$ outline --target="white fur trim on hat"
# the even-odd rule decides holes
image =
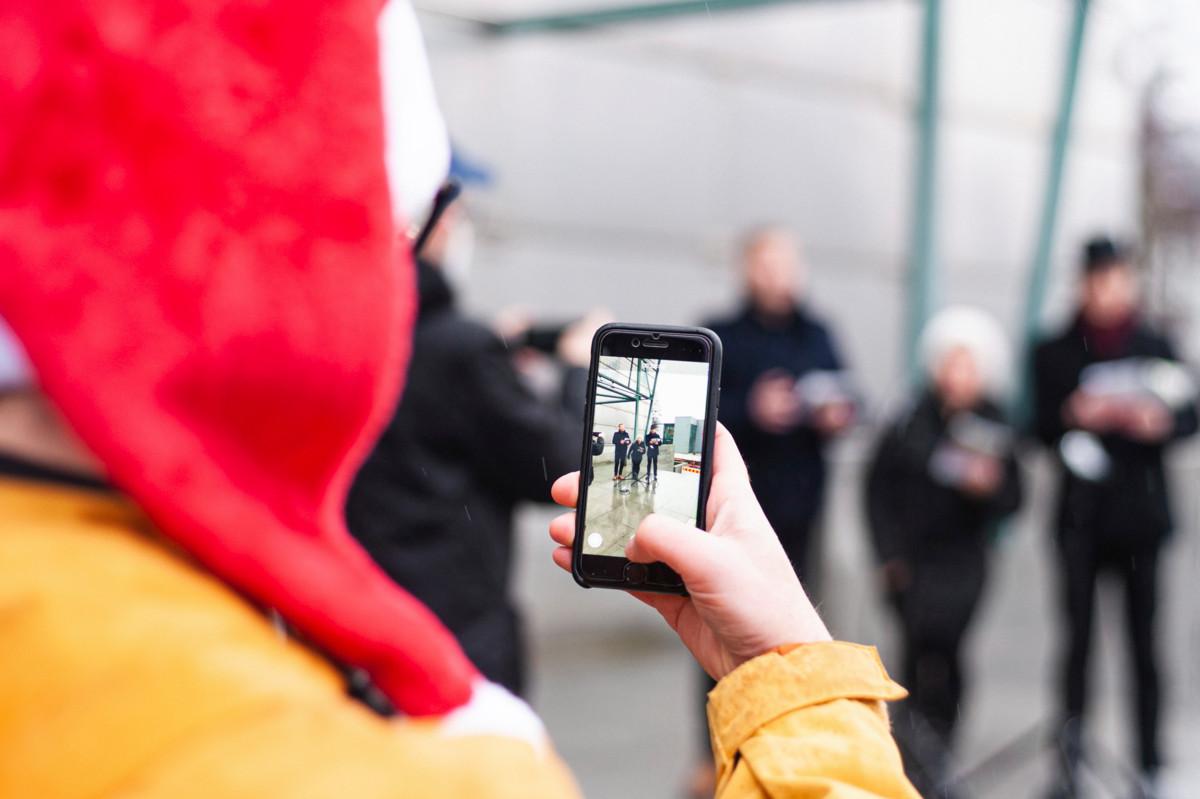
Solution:
[[[486,735],[513,738],[529,742],[537,751],[544,751],[548,746],[548,739],[544,725],[530,706],[501,686],[483,679],[473,682],[472,696],[467,704],[447,714],[440,723],[439,728],[442,733],[449,736],[463,736]]]
[[[991,315],[980,309],[968,306],[951,306],[935,314],[926,325],[921,336],[919,349],[924,370],[931,377],[947,354],[958,348],[964,348],[971,352],[989,390],[994,393],[1002,391],[1010,380],[1010,350],[1007,338],[1002,328]]]

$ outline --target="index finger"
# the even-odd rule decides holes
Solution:
[[[580,472],[576,471],[564,475],[556,480],[551,489],[551,496],[556,503],[569,508],[575,508],[578,500]]]

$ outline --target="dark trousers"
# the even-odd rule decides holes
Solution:
[[[1155,770],[1161,763],[1159,744],[1160,682],[1156,648],[1155,621],[1157,602],[1159,547],[1153,544],[1134,551],[1108,551],[1092,542],[1063,541],[1059,549],[1063,609],[1065,614],[1066,644],[1061,666],[1063,720],[1080,719],[1084,716],[1088,691],[1088,667],[1095,609],[1096,585],[1100,573],[1112,573],[1123,583],[1130,659],[1133,667],[1137,715],[1137,734],[1141,767],[1148,770]]]
[[[911,563],[912,583],[906,590],[892,595],[890,599],[900,618],[902,639],[902,681],[910,692],[907,709],[920,715],[923,722],[940,737],[943,746],[949,747],[958,720],[966,683],[962,661],[963,642],[981,598],[986,574],[986,554],[982,551],[963,551],[960,557],[945,557],[936,563]]]
[[[642,461],[638,459],[632,459],[632,477],[635,481],[639,479],[639,475]]]
[[[614,476],[620,476],[624,471],[627,455],[620,453],[616,453],[614,456],[614,461],[613,472]]]
[[[649,455],[647,463],[647,478],[653,476],[656,480],[658,472],[658,453],[656,452]]]

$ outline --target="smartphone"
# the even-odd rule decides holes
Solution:
[[[644,517],[657,512],[703,530],[711,476],[711,459],[718,405],[722,347],[715,332],[702,328],[614,323],[598,329],[592,343],[572,571],[579,585],[679,594],[687,593],[681,577],[663,563],[641,564],[628,561],[623,552]]]

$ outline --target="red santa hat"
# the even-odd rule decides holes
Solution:
[[[400,709],[412,714],[445,713],[467,701],[476,672],[437,619],[380,571],[344,530],[343,501],[350,479],[395,405],[415,304],[410,256],[397,242],[385,171],[377,22],[380,0],[160,0],[8,0],[0,6],[0,109],[0,311],[20,340],[43,388],[120,487],[153,517],[160,529],[233,587],[280,612],[310,640],[344,662],[363,667]]]

